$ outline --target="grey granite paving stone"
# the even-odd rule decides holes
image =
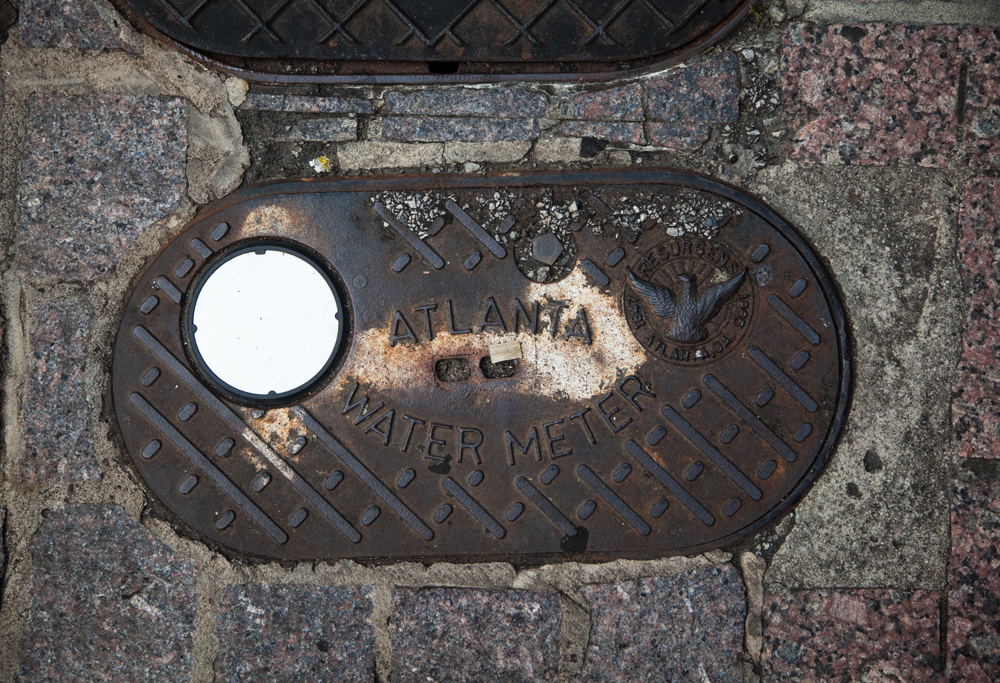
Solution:
[[[660,683],[666,681],[711,681],[715,683],[741,683],[742,675],[743,628],[746,613],[744,588],[740,574],[730,564],[690,571],[671,577],[655,577],[632,582],[586,586],[582,591],[591,608],[591,631],[584,666],[579,680],[583,683],[626,681],[630,683]]]
[[[645,143],[645,135],[642,123],[630,123],[579,121],[567,121],[562,124],[562,133],[568,137],[588,137],[623,143],[641,144]]]
[[[689,149],[699,147],[709,139],[711,132],[709,125],[692,123],[672,123],[654,122],[649,124],[650,139],[653,145],[674,149]]]
[[[424,117],[392,117],[385,119],[382,134],[385,139],[424,142],[457,141],[462,142],[497,142],[536,139],[540,133],[537,121],[527,119],[509,118],[503,119],[435,117]]]
[[[221,651],[215,662],[216,682],[349,683],[374,682],[374,630],[369,621],[373,607],[368,588],[263,584],[225,586],[216,619],[216,633]]]
[[[198,564],[172,551],[130,518],[119,507],[88,504],[50,511],[31,543],[34,578],[18,676],[18,683],[121,682],[147,682],[188,681],[191,674]]]
[[[500,87],[496,88],[464,88],[452,90],[437,90],[389,91],[385,97],[384,113],[398,115],[403,114],[441,116],[497,117],[515,117],[526,118],[541,117],[545,115],[548,99],[544,93],[533,93],[520,88]]]
[[[310,119],[299,121],[293,124],[286,130],[278,132],[274,137],[275,140],[297,142],[313,141],[320,142],[333,142],[357,140],[358,119],[343,117],[342,118]]]
[[[392,634],[394,683],[425,683],[432,681],[491,683],[497,682],[514,683],[555,680],[558,666],[561,623],[561,608],[557,593],[540,591],[434,588],[417,590],[400,589],[393,594],[393,613],[390,624]]]
[[[667,75],[649,80],[648,86],[648,101],[651,120],[682,124],[700,124],[734,122],[739,114],[740,78],[738,60],[734,54],[726,53],[692,66],[670,71]]]
[[[29,374],[24,409],[24,456],[21,475],[28,482],[90,481],[101,479],[101,471],[95,459],[88,420],[88,407],[85,384],[86,350],[89,339],[93,307],[86,298],[77,296],[55,302],[38,304],[31,309],[31,321],[35,327],[30,340]]]
[[[250,93],[240,106],[241,110],[252,110],[309,113],[370,113],[374,110],[371,101],[365,98],[353,97],[289,95],[262,93]]]
[[[22,0],[19,7],[18,26],[21,44],[30,47],[78,48],[92,50],[128,48],[114,33],[100,16],[94,4],[95,0]]]
[[[119,257],[151,223],[167,215],[177,204],[186,188],[185,163],[187,144],[185,101],[178,99],[160,99],[144,95],[91,94],[78,96],[49,93],[32,96],[28,102],[25,148],[20,178],[17,247],[17,269],[24,277],[90,280],[99,277],[115,266]]]

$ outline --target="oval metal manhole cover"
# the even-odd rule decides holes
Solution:
[[[134,468],[156,498],[202,537],[238,552],[281,559],[357,558],[363,560],[501,559],[523,563],[685,554],[725,545],[762,527],[799,497],[827,460],[844,418],[849,380],[843,312],[828,274],[800,236],[762,203],[725,184],[682,172],[650,171],[290,182],[246,190],[207,209],[151,262],[138,281],[123,316],[114,354],[113,399],[121,436]]]
[[[735,27],[747,13],[753,0],[498,0],[442,0],[418,3],[412,0],[232,0],[114,0],[132,23],[200,60],[253,80],[275,82],[356,82],[493,80],[536,77],[561,80],[592,77],[606,78],[609,73],[671,64],[710,46]]]

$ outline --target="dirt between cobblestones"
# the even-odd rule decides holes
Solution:
[[[710,51],[670,70],[605,84],[400,87],[268,87],[213,73],[137,33],[102,0],[24,0],[1,52],[0,213],[4,436],[0,489],[4,575],[0,620],[0,683],[40,680],[237,680],[490,681],[663,680],[664,670],[691,681],[1000,680],[1000,632],[996,624],[1000,499],[995,439],[978,427],[996,423],[997,303],[1000,158],[999,100],[1000,12],[992,0],[936,1],[763,0],[743,25]],[[112,345],[126,296],[141,267],[207,203],[243,186],[277,178],[601,168],[671,167],[709,174],[755,193],[797,227],[826,262],[847,308],[856,377],[847,427],[825,471],[790,514],[733,548],[688,558],[519,568],[505,563],[454,565],[253,562],[214,552],[167,522],[131,473],[111,423],[107,399]],[[504,236],[529,277],[541,282],[562,278],[573,253],[545,266],[530,256],[532,233]],[[146,127],[105,123],[125,107]],[[568,216],[554,218],[551,231],[571,230]]]

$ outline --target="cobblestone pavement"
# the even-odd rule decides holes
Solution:
[[[1000,680],[1000,106],[1000,6],[993,0],[764,0],[741,27],[708,52],[661,73],[585,85],[267,87],[212,73],[134,32],[105,0],[21,0],[19,21],[1,48],[0,214],[4,436],[0,496],[4,582],[0,612],[0,681],[715,681],[944,681],[982,683]],[[854,348],[855,387],[844,434],[823,475],[787,517],[735,547],[690,558],[520,568],[505,564],[365,566],[341,563],[249,563],[225,557],[175,529],[130,474],[112,428],[106,398],[113,340],[126,293],[140,269],[204,204],[244,185],[275,178],[600,167],[674,167],[710,174],[755,193],[798,227],[826,260],[845,301]]]

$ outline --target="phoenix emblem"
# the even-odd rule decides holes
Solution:
[[[656,316],[672,321],[672,326],[665,336],[673,340],[684,343],[701,341],[707,336],[702,326],[716,314],[719,307],[731,297],[745,278],[746,270],[726,281],[712,286],[699,293],[697,289],[694,276],[687,273],[676,275],[683,285],[680,294],[676,295],[666,287],[640,279],[629,268],[628,275],[633,288],[644,299]]]

